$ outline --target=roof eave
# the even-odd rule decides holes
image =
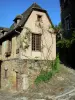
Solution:
[[[10,36],[12,35],[13,37],[13,35],[18,34],[15,30],[16,30],[20,27],[22,26],[18,26],[13,30],[9,31],[7,34],[0,38],[0,42],[4,40]],[[13,33],[14,34],[12,34],[12,33]]]

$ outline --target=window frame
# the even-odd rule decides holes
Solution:
[[[5,53],[5,57],[8,57],[11,56],[11,53],[12,53],[12,38],[9,39],[5,41],[5,44],[4,45],[6,46],[4,48],[6,47],[4,54]],[[7,46],[7,47],[6,47]]]
[[[41,52],[41,34],[32,33],[32,51],[37,51]],[[35,38],[39,38],[40,40],[39,42],[38,39]],[[40,36],[40,38],[38,37],[36,36]],[[33,37],[34,36],[36,37]],[[33,38],[34,38],[34,39],[33,40]],[[37,46],[37,44],[38,44],[38,45]],[[38,50],[38,48],[39,48],[39,49]]]
[[[65,20],[65,30],[70,30],[71,29],[71,20],[70,19],[71,18],[71,15],[70,14],[63,19]],[[68,20],[67,20],[68,19]],[[67,22],[68,21],[68,22]]]
[[[38,22],[42,21],[42,15],[37,14],[37,20]]]

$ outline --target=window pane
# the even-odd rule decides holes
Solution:
[[[35,34],[32,34],[32,50],[35,50]]]
[[[41,15],[37,15],[37,21],[41,21],[42,20],[42,16]]]
[[[71,26],[70,16],[68,16],[65,20],[65,29],[68,30],[72,27]]]
[[[36,35],[36,50],[41,50],[41,35]]]
[[[39,50],[40,52],[41,48],[41,35],[39,34],[32,34],[32,50]]]

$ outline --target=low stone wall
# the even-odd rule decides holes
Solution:
[[[46,67],[46,61],[36,60],[29,60],[15,59],[11,59],[9,60],[3,61],[1,67],[1,87],[2,89],[13,90],[19,90],[17,91],[21,90],[19,91],[24,90],[26,90],[29,86],[34,84],[34,81],[37,76],[39,73],[41,69],[46,70],[47,65]]]

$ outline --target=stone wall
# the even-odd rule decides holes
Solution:
[[[11,60],[7,60],[2,62],[1,69],[1,85],[2,89],[5,89],[5,87],[8,91],[8,89],[11,90],[15,90],[21,88],[22,84],[21,85],[22,78],[21,80],[21,75],[25,73],[26,74],[27,74],[26,71],[26,62],[24,60],[12,59]],[[4,71],[7,70],[7,72]],[[6,74],[8,75],[5,75]],[[16,87],[16,85],[17,85],[17,86]]]
[[[13,90],[14,91],[15,90],[19,90],[17,91],[22,90],[26,90],[29,86],[34,84],[34,81],[37,76],[39,73],[41,69],[47,70],[46,69],[47,66],[45,64],[47,63],[44,61],[38,60],[40,61],[36,60],[26,60],[16,59],[12,59],[10,60],[6,60],[2,62],[1,67],[1,87],[2,89]]]

